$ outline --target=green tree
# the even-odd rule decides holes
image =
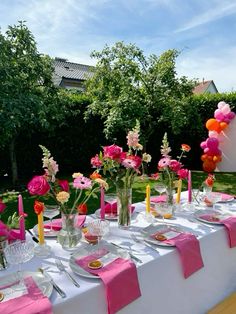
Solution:
[[[0,122],[1,126],[0,135],[0,146],[9,148],[12,171],[12,176],[13,184],[15,184],[18,178],[17,165],[15,151],[17,137],[24,132],[29,132],[31,128],[39,127],[39,116],[43,105],[50,104],[54,89],[52,82],[52,75],[53,71],[51,59],[47,56],[40,54],[37,50],[35,39],[30,31],[27,27],[24,22],[19,22],[17,25],[9,26],[5,34],[0,33]]]
[[[98,115],[102,118],[104,125],[104,131],[107,138],[114,139],[121,130],[126,132],[134,126],[137,118],[141,123],[141,127],[144,143],[147,142],[156,126],[161,122],[171,121],[171,125],[174,132],[179,132],[182,123],[179,122],[184,120],[184,111],[182,108],[182,100],[191,94],[194,82],[189,80],[185,77],[177,78],[175,67],[175,62],[179,53],[175,50],[169,50],[165,52],[160,56],[152,55],[145,57],[143,53],[139,48],[132,44],[126,45],[122,42],[118,42],[111,49],[107,46],[100,52],[92,52],[91,57],[98,60],[93,77],[87,83],[86,89],[93,102],[88,106],[87,117],[91,114]]]

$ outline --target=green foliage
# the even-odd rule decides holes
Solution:
[[[91,56],[98,60],[94,75],[87,83],[87,94],[92,98],[92,103],[88,106],[87,117],[91,114],[100,116],[104,124],[104,131],[107,138],[115,138],[121,131],[126,132],[133,127],[137,118],[141,123],[141,129],[144,142],[147,141],[157,125],[162,122],[166,122],[171,117],[178,117],[182,115],[181,104],[182,99],[190,94],[194,83],[188,80],[184,77],[176,78],[175,61],[178,55],[177,50],[169,50],[163,53],[160,57],[153,55],[146,58],[143,53],[139,48],[132,44],[126,45],[122,42],[118,42],[111,49],[107,46],[100,52],[93,52]],[[177,131],[177,126],[173,124],[173,132]]]
[[[35,40],[32,34],[23,22],[19,22],[17,26],[10,26],[4,35],[0,33],[0,121],[1,125],[0,138],[0,142],[2,146],[7,144],[18,135],[19,131],[28,130],[29,126],[38,126],[38,109],[47,97],[48,93],[53,87],[51,79],[52,75],[52,67],[51,60],[48,56],[44,56],[38,53]]]

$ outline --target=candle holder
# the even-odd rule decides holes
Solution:
[[[35,256],[43,258],[49,257],[47,256],[51,255],[51,247],[45,243],[41,244],[39,244],[35,247],[34,252]]]

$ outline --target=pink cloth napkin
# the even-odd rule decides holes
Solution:
[[[32,277],[28,277],[24,279],[28,292],[27,294],[5,301],[0,302],[0,313],[9,314],[17,313],[18,314],[52,314],[52,306],[48,298],[42,294],[41,290],[37,286]],[[12,285],[10,285],[4,287],[0,287],[1,290],[8,287]]]
[[[52,228],[54,231],[58,231],[61,230],[62,226],[62,219],[60,218],[56,219],[54,219],[52,223]],[[86,219],[86,215],[79,215],[77,220],[76,225],[78,228],[82,226],[83,226],[84,223]],[[45,229],[50,229],[51,227],[51,223],[49,222],[50,223],[45,223],[44,226]]]
[[[218,222],[223,224],[224,225],[227,232],[228,233],[229,243],[230,248],[235,247],[236,245],[236,217],[229,217],[225,219],[216,221],[214,218],[214,216],[209,214],[208,215],[206,214],[207,215],[202,215],[198,218],[201,218],[210,222]]]
[[[195,236],[191,234],[187,233],[181,233],[175,237],[168,240],[162,241],[164,242],[176,246],[181,258],[182,266],[185,279],[186,278],[187,278],[195,272],[202,268],[204,266],[201,254],[199,242]],[[151,236],[154,237],[158,234],[164,234],[164,232],[158,232]]]
[[[111,204],[109,203],[106,204],[104,210],[105,208],[105,213],[108,214],[113,213],[111,214],[117,215],[117,202],[115,202]],[[132,204],[131,209],[132,214],[135,208],[134,204],[133,206]]]
[[[88,272],[99,276],[103,282],[105,286],[106,296],[108,308],[108,314],[112,314],[115,313],[125,306],[141,296],[136,267],[132,261],[124,259],[119,257],[103,267],[99,269],[93,270],[88,267],[88,263],[92,261],[100,258],[109,252],[105,249],[101,249],[96,252],[90,255],[76,260],[77,264]]]
[[[166,202],[167,200],[167,196],[165,195],[162,195],[158,196],[154,196],[150,198],[150,201],[156,203],[162,202]]]
[[[214,194],[218,194],[221,195],[221,201],[227,201],[233,198],[234,196],[229,194],[218,192],[214,192]]]

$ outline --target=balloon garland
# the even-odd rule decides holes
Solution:
[[[214,118],[209,119],[206,123],[206,127],[208,130],[208,137],[205,141],[201,142],[200,146],[204,152],[200,159],[203,161],[203,170],[207,172],[212,172],[216,169],[216,164],[222,160],[222,152],[219,148],[219,137],[223,130],[225,130],[231,121],[235,117],[235,113],[231,111],[229,104],[222,101],[218,103],[218,109],[215,110],[214,114]]]

